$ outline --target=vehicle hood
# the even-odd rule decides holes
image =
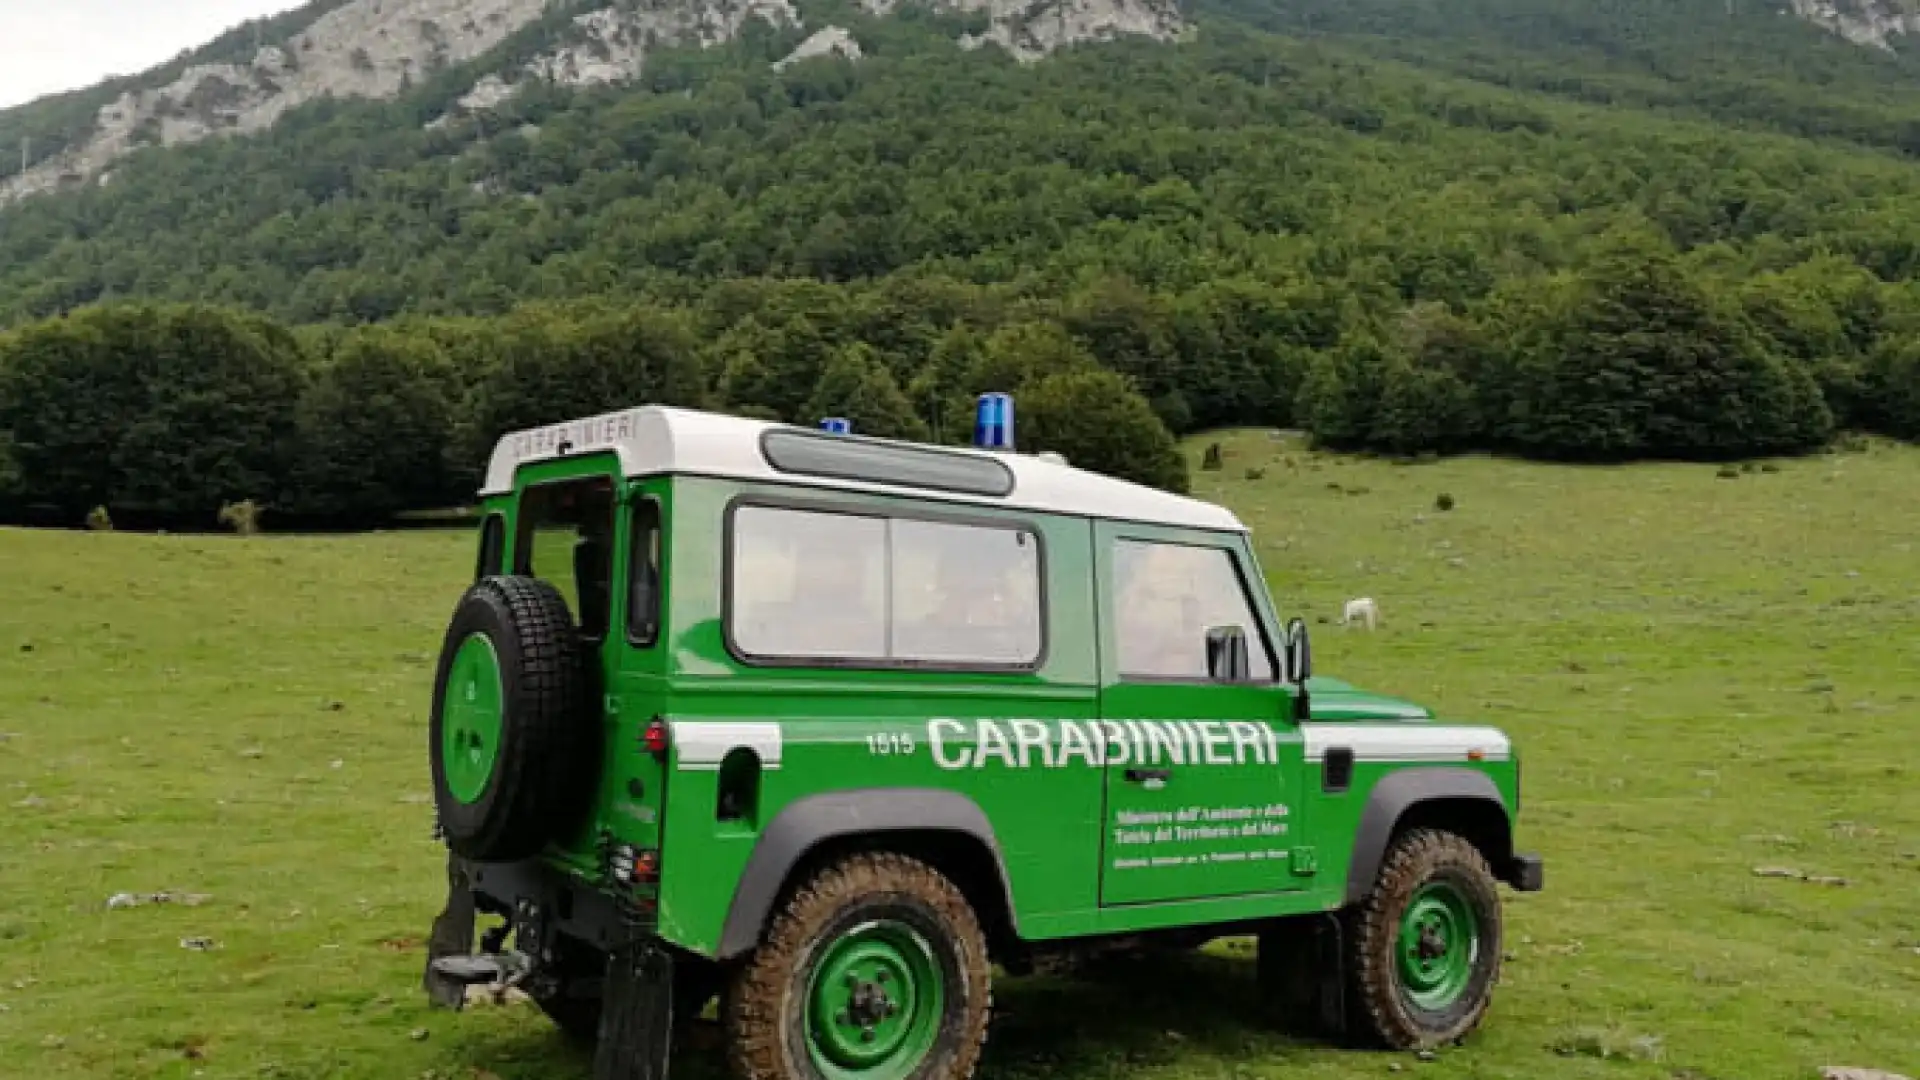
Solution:
[[[1315,721],[1398,721],[1415,722],[1432,720],[1432,714],[1427,708],[1411,702],[1363,690],[1338,679],[1315,676],[1307,680],[1311,717]]]

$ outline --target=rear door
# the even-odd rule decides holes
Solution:
[[[663,604],[667,480],[629,485],[619,474],[617,460],[608,454],[527,468],[517,480],[519,509],[510,557],[511,572],[537,577],[558,588],[592,657],[589,668],[601,737],[596,771],[603,785],[592,804],[596,810],[558,844],[588,872],[596,871],[597,837],[603,829],[639,850],[658,846],[663,766],[643,749],[642,732],[663,701],[658,639]]]
[[[1237,538],[1103,522],[1095,525],[1101,612],[1101,713],[1106,732],[1106,827],[1103,834],[1101,904],[1112,905],[1288,891],[1306,884],[1290,872],[1293,805],[1302,759],[1301,736],[1288,717],[1292,697],[1278,679],[1275,652],[1250,591],[1255,573]],[[1238,626],[1248,643],[1248,675],[1232,682],[1209,669],[1208,630]]]

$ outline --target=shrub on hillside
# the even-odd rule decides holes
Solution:
[[[300,455],[292,473],[292,503],[303,513],[376,520],[403,510],[441,505],[470,498],[471,490],[456,490],[450,479],[448,449],[455,431],[454,410],[455,381],[448,358],[430,338],[386,328],[364,328],[347,335],[318,370],[296,413]]]
[[[217,514],[219,523],[241,536],[252,536],[261,532],[261,523],[264,516],[264,508],[252,499],[224,505]]]
[[[505,318],[498,327],[497,360],[475,391],[474,454],[485,455],[499,436],[507,432],[652,403],[693,406],[705,403],[705,393],[696,339],[688,320],[678,312],[651,307],[591,308],[585,310],[530,308]]]
[[[14,457],[12,435],[7,430],[0,430],[0,500],[9,497],[17,491],[22,478],[18,465]]]
[[[1911,440],[1920,440],[1920,343],[1910,341],[1886,342],[1868,361],[1863,376],[1867,400],[1872,404],[1863,411],[1862,420],[1870,429],[1889,436]]]
[[[112,306],[88,309],[24,328],[7,340],[0,361],[0,428],[11,432],[20,500],[55,505],[76,518],[97,504],[168,515],[210,516],[229,500],[268,496],[280,488],[292,455],[293,411],[305,384],[302,359],[284,332],[274,333],[262,322],[203,307]]]
[[[1285,289],[1247,278],[1213,278],[1176,300],[1172,323],[1179,362],[1179,383],[1196,428],[1291,419],[1296,395],[1314,351],[1338,340],[1337,314],[1318,288],[1307,286]]]
[[[1539,309],[1516,342],[1511,383],[1513,394],[1505,434],[1523,449],[1540,456],[1609,459],[1641,457],[1710,458],[1807,449],[1829,438],[1834,421],[1807,368],[1775,354],[1747,323],[1687,275],[1666,250],[1623,242],[1593,270],[1575,280],[1563,303]]]
[[[1022,320],[1001,327],[982,341],[965,335],[949,335],[936,350],[948,369],[937,425],[945,442],[965,444],[971,438],[979,394],[993,392],[1011,393],[1022,399],[1026,388],[1037,380],[1055,374],[1101,370],[1099,362],[1058,323],[1038,320]],[[1021,419],[1016,421],[1016,439],[1021,438]]]
[[[872,347],[860,344],[841,349],[826,366],[808,409],[812,421],[831,415],[848,419],[855,434],[925,441],[929,431]]]
[[[1382,383],[1388,360],[1378,341],[1366,337],[1339,349],[1319,354],[1311,364],[1299,390],[1298,413],[1316,444],[1339,448],[1359,448],[1369,445],[1383,392]]]
[[[719,394],[726,402],[765,406],[784,419],[799,423],[830,359],[846,342],[805,314],[786,315],[776,311],[750,315],[726,330],[710,347],[709,363],[718,373]]]
[[[1068,299],[1062,317],[1066,330],[1104,366],[1128,377],[1137,391],[1156,406],[1156,413],[1177,434],[1185,434],[1194,417],[1184,397],[1178,394],[1182,372],[1178,356],[1173,313],[1167,297],[1147,290],[1128,277],[1109,275],[1097,279]]]
[[[1021,390],[1015,434],[1024,450],[1059,452],[1076,466],[1179,493],[1189,490],[1186,462],[1170,432],[1127,378],[1111,371],[1092,369],[1042,377]]]

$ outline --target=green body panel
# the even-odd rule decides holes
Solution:
[[[597,883],[601,878],[600,838],[614,835],[639,848],[659,848],[663,827],[661,816],[666,765],[643,750],[642,734],[648,722],[667,705],[664,650],[658,645],[638,646],[626,633],[632,566],[628,553],[636,505],[649,500],[658,506],[663,530],[669,529],[671,485],[665,478],[631,484],[619,478],[617,460],[611,455],[584,455],[577,459],[530,466],[519,473],[513,494],[488,500],[482,509],[503,514],[508,522],[502,572],[523,570],[518,505],[528,487],[585,478],[607,479],[617,493],[608,630],[601,641],[589,643],[603,681],[599,715],[603,731],[598,785],[589,816],[551,846],[550,860],[568,872]],[[537,557],[532,569],[551,579],[552,563]],[[671,589],[671,571],[664,567],[660,577],[663,595]]]
[[[1314,676],[1307,681],[1312,720],[1319,721],[1360,720],[1431,720],[1431,711],[1417,704],[1375,693],[1364,691],[1342,681],[1322,676]]]
[[[725,627],[729,506],[738,498],[795,498],[916,515],[930,511],[926,500],[674,475],[621,483],[610,631],[598,649],[606,687],[604,764],[592,819],[551,846],[547,861],[595,887],[608,888],[602,851],[608,841],[660,852],[656,918],[657,936],[697,954],[715,955],[749,860],[781,811],[810,796],[867,789],[934,789],[970,799],[990,825],[1002,860],[1016,934],[1034,941],[1331,910],[1344,904],[1353,848],[1370,794],[1382,778],[1407,767],[1464,769],[1490,777],[1509,815],[1517,805],[1513,760],[1358,760],[1344,790],[1324,791],[1320,763],[1306,759],[1307,732],[1293,720],[1295,687],[1279,679],[1243,684],[1127,680],[1117,671],[1113,604],[1107,601],[1112,540],[1140,536],[1220,548],[1244,578],[1257,629],[1248,644],[1274,662],[1282,625],[1245,535],[1127,524],[972,505],[935,511],[1020,523],[1041,537],[1045,622],[1044,655],[1033,671],[970,672],[748,665],[731,651]],[[656,500],[662,525],[662,620],[654,643],[628,640],[629,532],[638,499]],[[1421,707],[1319,676],[1307,683],[1314,723],[1440,728]],[[527,486],[566,476],[611,475],[612,462],[582,458],[523,468],[515,493],[487,503],[508,516],[506,567],[515,566],[514,505]],[[723,814],[721,792],[735,768],[758,762],[746,803]],[[657,715],[675,732],[664,762],[645,750],[642,732]],[[1166,769],[1160,783],[1127,777],[1128,768]],[[723,765],[715,753],[735,746],[754,753]]]
[[[1116,604],[1104,604],[1101,626],[1101,717],[1110,723],[1160,721],[1174,726],[1149,729],[1166,734],[1193,732],[1194,741],[1178,756],[1170,740],[1153,748],[1166,778],[1140,782],[1138,754],[1105,765],[1107,805],[1100,901],[1108,906],[1254,895],[1303,889],[1308,881],[1291,870],[1297,796],[1304,775],[1302,735],[1291,721],[1294,689],[1277,681],[1234,686],[1195,679],[1130,679],[1117,664]],[[1191,531],[1103,522],[1097,524],[1096,595],[1114,596],[1112,548],[1122,540],[1165,541],[1209,549],[1232,561],[1244,585],[1258,578],[1239,536],[1196,537]],[[1258,634],[1248,644],[1274,671],[1275,653]]]

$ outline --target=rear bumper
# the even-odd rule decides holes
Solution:
[[[1536,854],[1516,854],[1507,863],[1500,878],[1518,892],[1537,892],[1543,890],[1544,880],[1544,867],[1542,858]]]
[[[537,921],[542,932],[562,934],[607,953],[650,935],[654,929],[654,909],[649,905],[642,912],[578,881],[543,861],[530,860],[517,863],[467,863],[471,890],[478,910],[510,917],[518,923]]]

